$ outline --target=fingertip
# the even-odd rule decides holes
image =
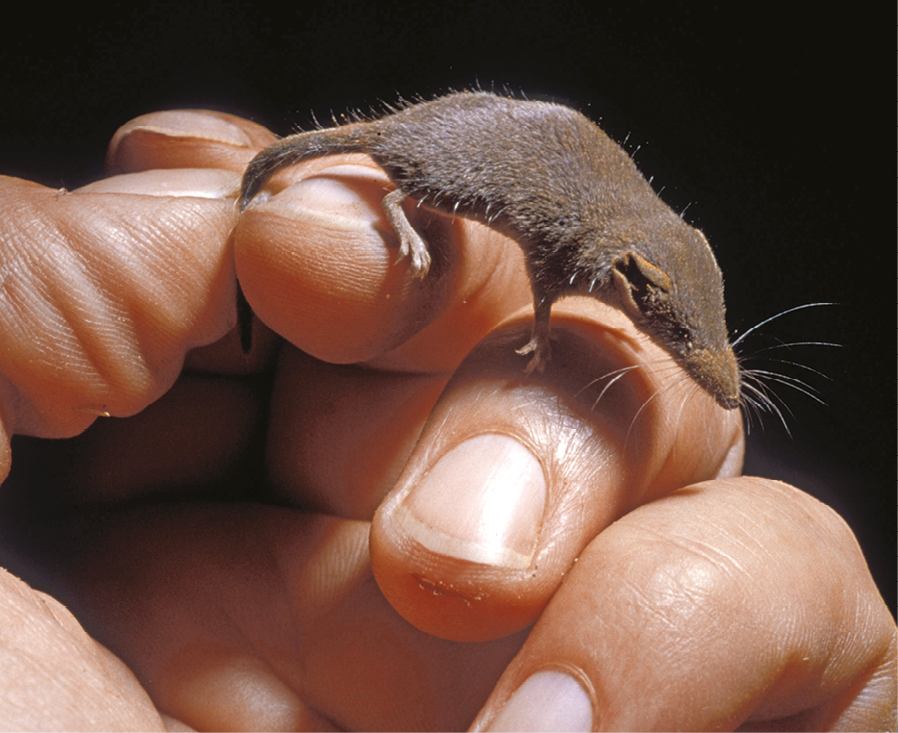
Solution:
[[[523,682],[491,717],[483,716],[471,727],[475,730],[504,731],[592,731],[594,727],[594,703],[591,685],[582,675],[568,668],[549,668],[537,671]],[[486,728],[482,727],[479,723],[486,723]]]
[[[380,206],[387,180],[381,171],[362,166],[332,166],[326,174],[310,176],[245,210],[234,232],[235,261],[242,289],[256,314],[272,329],[309,354],[332,363],[364,362],[399,346],[432,321],[445,302],[448,279],[432,272],[426,279],[415,278],[406,261],[396,261],[394,236]]]
[[[261,126],[233,115],[213,111],[188,109],[155,112],[139,116],[120,127],[113,136],[107,149],[106,166],[110,173],[124,173],[160,169],[185,168],[218,168],[241,172],[258,151],[276,140],[276,136]]]
[[[640,364],[642,341],[632,339],[624,329],[559,319],[565,327],[556,329],[553,359],[541,375],[527,375],[515,347],[526,340],[527,324],[497,331],[470,354],[447,386],[392,493],[378,509],[371,531],[372,568],[382,591],[398,612],[422,631],[448,639],[470,641],[498,638],[530,625],[560,585],[588,542],[625,513],[689,482],[710,477],[726,447],[709,420],[689,417],[675,394],[664,393],[656,400],[656,373]],[[676,407],[683,427],[669,420],[669,401]],[[695,447],[693,427],[696,421],[706,435]],[[670,368],[659,367],[657,372],[670,378]]]
[[[535,556],[547,498],[547,483],[540,461],[524,444],[506,435],[488,434],[473,437],[452,448],[425,472],[412,491],[385,503],[377,512],[371,534],[372,567],[379,586],[393,606],[416,627],[438,637],[459,641],[483,641],[502,637],[532,624],[546,598],[547,587],[541,581]]]
[[[420,543],[444,556],[472,562],[511,569],[523,569],[529,567],[533,559],[547,501],[547,481],[539,459],[519,440],[499,433],[486,433],[469,438],[445,453],[394,511],[394,520],[403,526],[408,535],[417,537]]]
[[[621,507],[619,468],[606,440],[568,410],[556,391],[525,375],[508,337],[476,352],[451,381],[434,411],[395,489],[376,512],[371,534],[372,569],[384,594],[398,612],[419,629],[438,637],[461,641],[481,641],[503,637],[531,625],[554,592],[587,537],[612,520]],[[593,459],[604,467],[604,481],[589,510],[569,511],[585,505],[596,471],[588,465]]]

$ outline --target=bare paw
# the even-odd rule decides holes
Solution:
[[[540,339],[534,336],[525,346],[515,351],[520,355],[533,354],[525,369],[525,374],[541,373],[551,358],[551,348],[549,339]]]
[[[383,200],[383,208],[388,220],[396,233],[400,243],[399,252],[397,262],[407,257],[411,258],[409,267],[413,277],[420,278],[426,275],[430,267],[431,259],[426,244],[408,220],[402,207],[402,203],[406,197],[405,193],[400,189],[396,189],[385,196]]]
[[[416,233],[412,232],[414,235],[413,241],[407,242],[404,231],[400,237],[400,247],[397,262],[401,261],[408,256],[409,260],[409,269],[413,277],[418,278],[423,278],[428,273],[431,262],[431,258],[424,242]]]

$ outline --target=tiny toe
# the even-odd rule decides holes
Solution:
[[[515,352],[521,355],[533,354],[525,369],[525,374],[537,373],[541,373],[551,357],[551,347],[549,341],[538,337],[534,337],[527,344]]]
[[[429,255],[425,252],[422,254],[418,253],[412,257],[411,266],[412,276],[419,278],[423,278],[428,273],[431,261]]]
[[[537,349],[538,343],[536,339],[531,339],[526,345],[516,350],[516,354],[523,355],[534,353]]]
[[[541,373],[544,371],[545,361],[541,356],[539,352],[538,352],[533,355],[525,368],[525,374]]]

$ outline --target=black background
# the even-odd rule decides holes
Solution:
[[[781,341],[837,341],[843,348],[797,347],[785,356],[825,373],[831,381],[807,371],[796,373],[820,391],[825,407],[785,387],[776,388],[793,414],[787,416],[791,438],[771,415],[751,431],[747,471],[789,480],[835,507],[855,529],[889,606],[895,609],[895,480],[892,345],[894,235],[891,198],[893,189],[892,15],[834,14],[808,6],[713,3],[555,2],[452,2],[440,8],[432,3],[153,4],[102,11],[66,4],[59,9],[36,3],[4,18],[0,62],[0,172],[70,189],[101,176],[105,145],[116,128],[133,116],[164,108],[205,107],[246,115],[282,134],[353,108],[480,85],[569,102],[596,120],[629,150],[671,206],[707,234],[726,276],[729,327],[737,333],[782,310],[805,303],[832,302],[839,306],[811,309],[777,320],[763,330],[769,337],[747,341],[746,352]]]

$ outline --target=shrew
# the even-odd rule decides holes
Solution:
[[[662,347],[724,408],[733,409],[740,403],[740,370],[727,336],[722,275],[706,239],[661,201],[627,154],[594,123],[571,108],[552,103],[517,100],[482,92],[462,92],[415,104],[378,119],[291,135],[261,151],[246,168],[238,204],[241,212],[277,170],[310,158],[345,152],[366,152],[383,167],[398,187],[383,199],[384,210],[400,241],[400,256],[408,257],[412,274],[423,278],[431,262],[427,246],[406,218],[401,203],[409,197],[435,209],[481,221],[513,237],[525,254],[536,314],[531,339],[518,353],[532,354],[527,370],[541,369],[550,357],[550,313],[553,302],[566,294],[588,294],[626,311],[640,329]],[[242,320],[243,336],[248,337],[248,319]]]

